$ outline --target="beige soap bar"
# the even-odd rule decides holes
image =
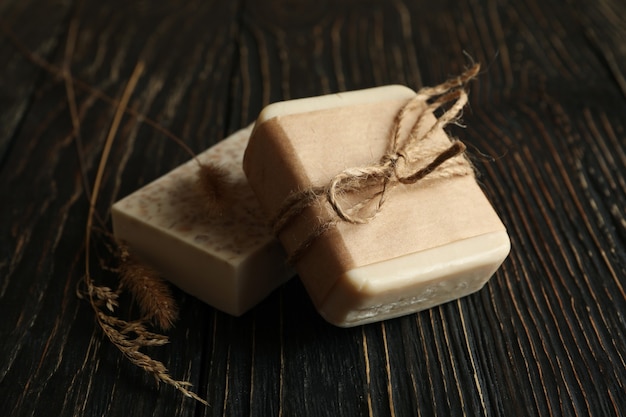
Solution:
[[[162,272],[166,278],[181,289],[220,310],[236,316],[241,315],[259,302],[291,275],[286,265],[284,252],[268,228],[255,197],[249,187],[241,167],[243,154],[252,130],[252,126],[237,132],[198,156],[199,161],[221,167],[229,174],[228,180],[232,185],[231,207],[219,216],[207,215],[203,198],[196,183],[198,167],[197,161],[191,160],[114,204],[112,212],[114,234],[118,239],[125,240],[135,252]]]
[[[319,313],[330,322],[340,326],[352,326],[408,314],[461,297],[479,290],[493,274],[509,253],[510,243],[505,228],[473,177],[465,176],[431,180],[427,177],[416,184],[397,186],[389,192],[384,207],[376,218],[366,225],[355,225],[342,222],[313,242],[295,265]],[[272,104],[260,114],[244,158],[244,171],[267,216],[271,218],[278,212],[287,196],[295,190],[327,185],[332,178],[346,168],[369,165],[379,160],[387,148],[396,113],[416,94],[405,86],[384,87]],[[289,254],[293,252],[322,219],[331,219],[329,204],[320,203],[308,208],[279,234],[279,238]],[[441,129],[433,137],[434,143],[450,146],[450,140]],[[428,129],[436,120],[432,114],[426,114],[423,129]]]

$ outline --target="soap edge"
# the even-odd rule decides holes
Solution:
[[[271,103],[263,108],[256,120],[256,127],[276,117],[285,116],[304,113],[319,110],[324,110],[358,104],[366,104],[381,100],[373,100],[359,101],[359,97],[364,96],[373,91],[386,89],[390,91],[396,90],[398,97],[388,97],[384,100],[390,100],[404,98],[409,98],[409,94],[416,95],[415,91],[408,87],[400,84],[388,85],[356,90],[328,94],[320,96],[308,97]],[[289,111],[289,107],[295,108],[306,102],[310,102],[312,99],[321,99],[313,109],[309,109],[305,111],[299,110],[293,111]]]
[[[345,301],[348,294],[354,292],[354,287],[349,286],[355,282],[349,282],[350,278],[345,276],[354,270],[345,272],[336,282],[331,291],[322,304],[318,306],[318,310],[324,319],[330,323],[339,327],[352,327],[411,314],[467,296],[480,290],[493,276],[509,255],[511,247],[510,238],[507,232],[502,230],[471,237],[455,243],[471,244],[471,240],[482,239],[488,235],[492,235],[496,239],[501,238],[501,247],[494,243],[493,248],[487,255],[482,256],[482,260],[476,263],[476,268],[482,267],[486,270],[489,265],[493,266],[483,278],[475,278],[472,283],[479,282],[468,291],[459,296],[434,304],[425,303],[423,307],[390,312],[382,315],[378,314],[368,318],[345,322],[346,314],[358,308],[358,302],[348,305],[344,302],[340,305],[339,301]],[[461,260],[449,275],[460,274],[465,269],[460,266],[464,263]],[[434,250],[440,250],[441,246],[420,252],[417,255],[424,256]],[[365,288],[371,295],[377,293],[380,289]],[[436,282],[439,277],[433,277],[422,282]],[[365,269],[372,266],[368,265],[354,269]],[[416,255],[416,254],[404,255],[404,258]],[[490,263],[489,259],[494,259]]]

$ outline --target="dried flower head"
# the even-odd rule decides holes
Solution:
[[[130,253],[128,246],[124,244],[120,244],[120,281],[123,287],[129,291],[140,308],[141,312],[144,317],[162,330],[167,330],[171,328],[178,317],[178,309],[169,286],[154,269],[139,260]]]
[[[208,164],[201,164],[198,173],[198,183],[202,194],[205,200],[205,207],[209,215],[220,215],[232,204],[231,195],[232,184],[228,177],[228,172],[219,166]]]

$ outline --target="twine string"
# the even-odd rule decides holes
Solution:
[[[271,221],[273,232],[277,235],[307,208],[318,203],[328,203],[335,218],[321,223],[307,236],[291,254],[288,260],[292,264],[299,259],[315,240],[336,226],[339,221],[355,224],[367,224],[380,213],[390,190],[400,184],[415,184],[426,177],[439,178],[468,175],[474,172],[466,158],[454,158],[465,152],[465,145],[458,140],[447,146],[424,145],[433,135],[449,124],[457,121],[468,100],[467,92],[462,87],[477,75],[480,67],[477,63],[459,76],[451,79],[437,86],[422,88],[396,114],[386,153],[375,163],[367,166],[347,168],[332,178],[328,184],[323,186],[315,186],[293,192],[286,198],[278,212]],[[435,111],[452,102],[452,104],[425,133],[421,134],[425,120],[424,116]],[[402,128],[406,119],[420,109],[415,121],[408,134],[403,137]],[[344,201],[348,195],[358,195],[359,201],[349,204]]]

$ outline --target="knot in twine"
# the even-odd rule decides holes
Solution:
[[[271,222],[273,232],[277,235],[296,217],[305,209],[320,201],[327,201],[337,219],[324,221],[309,235],[300,244],[291,254],[288,259],[288,263],[295,263],[316,239],[336,226],[338,221],[354,224],[367,224],[379,214],[391,189],[400,184],[414,184],[426,178],[444,178],[474,174],[472,168],[466,158],[453,158],[462,154],[466,148],[462,142],[456,140],[450,145],[435,145],[425,143],[435,133],[451,123],[458,121],[463,108],[467,102],[467,93],[462,87],[477,75],[481,65],[476,64],[459,76],[434,87],[421,88],[397,113],[387,149],[379,161],[368,166],[347,168],[332,178],[328,184],[323,186],[315,186],[294,192],[289,195]],[[448,103],[453,103],[424,134],[417,134],[423,130],[424,116],[435,111]],[[408,135],[401,137],[402,124],[409,115],[422,109]],[[348,203],[341,198],[350,195],[357,195],[357,202]]]

